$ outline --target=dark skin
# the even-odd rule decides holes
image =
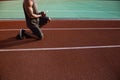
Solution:
[[[35,8],[34,3],[35,5],[35,1],[33,0],[24,0],[23,2],[25,10],[27,14],[30,18],[38,18],[43,16],[40,14],[36,14],[33,12]],[[25,32],[25,34],[29,35],[31,37],[39,40],[39,38],[35,35],[28,32]]]
[[[46,16],[45,12],[43,12],[39,13],[36,8],[36,5],[35,0],[24,0],[23,3],[25,10],[29,18],[38,18]],[[26,32],[24,33],[28,35],[31,37],[37,39],[41,39],[39,37],[33,34]],[[50,19],[47,21],[50,22]],[[41,27],[40,25],[39,27]]]
[[[35,8],[33,5],[34,4],[34,0],[24,0],[23,5],[24,3],[25,9],[30,18],[38,18],[42,16],[43,15],[38,14],[34,14],[33,12]]]

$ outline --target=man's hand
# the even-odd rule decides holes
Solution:
[[[42,10],[39,14],[43,17],[46,17],[46,13],[43,11]]]

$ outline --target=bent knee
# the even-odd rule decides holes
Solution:
[[[41,40],[45,37],[43,35],[39,35],[41,36],[38,36],[37,40]]]

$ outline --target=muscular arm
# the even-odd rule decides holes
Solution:
[[[35,14],[33,12],[33,7],[32,9],[33,3],[33,1],[31,0],[24,0],[24,6],[27,13],[30,18],[37,18],[41,17],[41,15]]]

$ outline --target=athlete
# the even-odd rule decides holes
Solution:
[[[21,40],[25,38],[33,38],[39,40],[41,40],[43,38],[43,34],[41,30],[41,27],[49,22],[50,22],[50,18],[46,17],[46,13],[44,12],[39,12],[41,13],[38,12],[35,0],[24,0],[23,3],[23,8],[25,16],[27,27],[33,32],[31,33],[30,33],[24,30],[25,29],[20,29],[20,33],[16,36],[16,39]]]

